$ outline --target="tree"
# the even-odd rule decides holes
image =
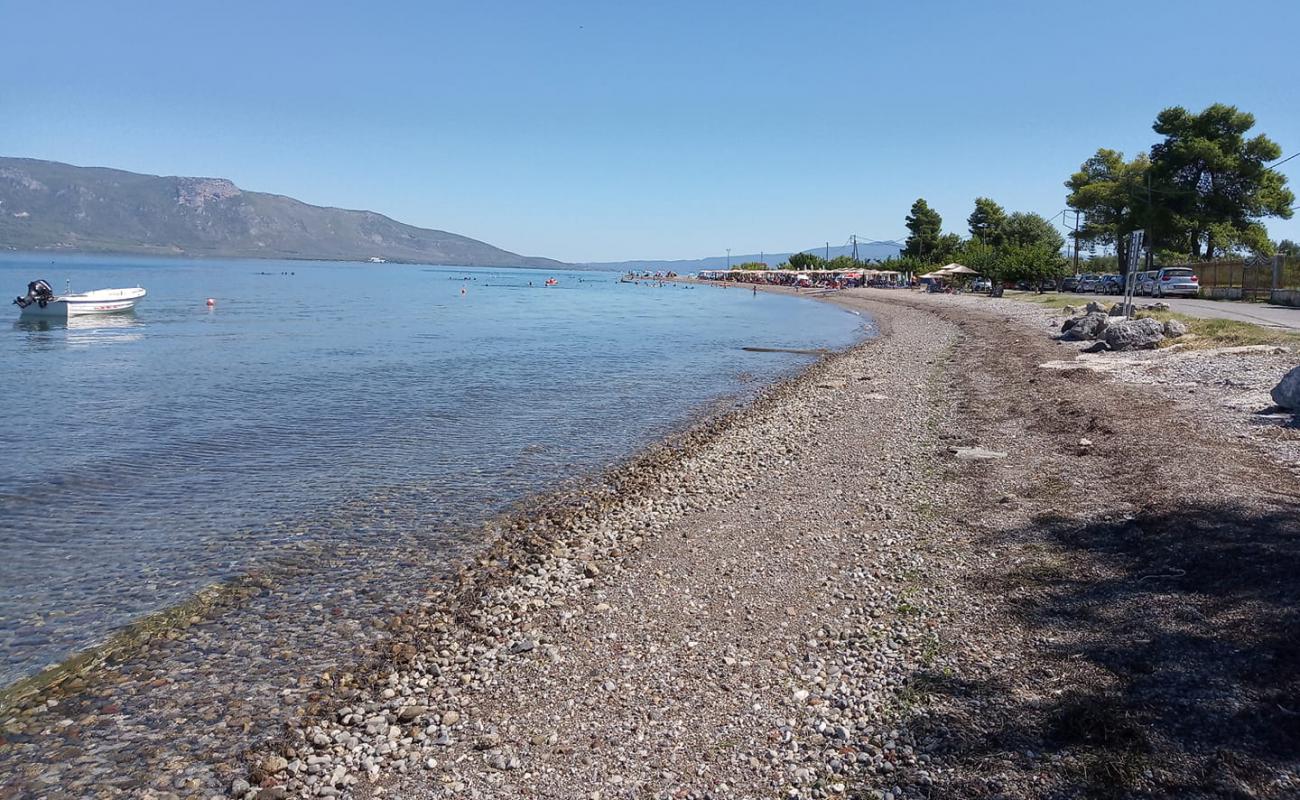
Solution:
[[[1071,208],[1082,212],[1083,220],[1078,233],[1080,245],[1111,245],[1115,247],[1121,265],[1127,263],[1127,235],[1144,227],[1148,216],[1146,183],[1150,160],[1142,154],[1127,162],[1120,151],[1101,148],[1064,184],[1071,190],[1066,202]]]
[[[938,236],[930,262],[936,264],[945,264],[956,261],[965,244],[959,235],[951,233]]]
[[[1275,251],[1278,254],[1289,257],[1293,257],[1300,256],[1300,244],[1288,239],[1283,239],[1276,244]]]
[[[930,207],[924,199],[919,199],[912,205],[910,214],[906,218],[906,226],[910,233],[906,240],[903,254],[924,259],[929,258],[936,252],[942,224],[942,217]]]
[[[1003,242],[1004,228],[1007,220],[1005,210],[990,198],[980,197],[975,200],[975,209],[968,218],[968,225],[972,238],[982,243],[996,247]]]
[[[1256,123],[1253,115],[1226,104],[1214,104],[1197,114],[1179,106],[1164,109],[1157,117],[1153,129],[1165,139],[1151,148],[1152,192],[1159,196],[1158,209],[1152,220],[1161,246],[1185,246],[1194,259],[1212,259],[1217,252],[1240,247],[1262,252],[1267,249],[1266,233],[1260,219],[1267,217],[1291,218],[1295,195],[1286,187],[1287,177],[1265,165],[1281,157],[1281,148],[1263,134],[1247,139],[1246,134]]]
[[[858,263],[853,260],[851,256],[845,255],[837,255],[828,262],[826,262],[826,268],[830,270],[851,270],[861,267]]]
[[[1003,229],[1004,242],[1009,245],[1028,247],[1040,247],[1059,253],[1065,245],[1065,239],[1055,225],[1035,213],[1015,212],[1007,219]]]
[[[1035,243],[1023,244],[1007,244],[998,252],[1001,268],[1006,279],[1030,282],[1039,292],[1043,281],[1059,277],[1065,268],[1067,263],[1059,248],[1040,241]]]
[[[739,270],[751,271],[764,270],[768,269],[767,265],[762,262],[744,262],[733,268]]]
[[[788,268],[794,270],[802,272],[807,271],[820,271],[824,269],[826,262],[821,257],[811,253],[800,252],[791,254],[788,260]]]

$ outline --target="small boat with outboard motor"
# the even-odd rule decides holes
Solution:
[[[144,288],[101,289],[85,292],[56,295],[48,282],[41,280],[29,282],[27,295],[16,298],[13,303],[19,307],[21,318],[65,319],[70,317],[124,312],[132,310],[147,294]]]

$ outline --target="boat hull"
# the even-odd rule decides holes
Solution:
[[[74,295],[57,296],[43,307],[36,302],[20,310],[20,319],[65,319],[73,317],[120,313],[133,310],[138,303],[146,296],[147,292],[141,288],[119,289],[100,290]]]

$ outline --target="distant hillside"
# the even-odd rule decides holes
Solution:
[[[583,264],[582,266],[598,269],[623,270],[674,271],[680,273],[690,273],[705,269],[724,269],[729,261],[726,255],[689,260],[638,260],[619,262],[604,262]],[[901,250],[901,244],[884,242],[858,244],[858,257],[863,260],[881,261],[890,257],[897,257]],[[729,260],[732,266],[747,262],[763,262],[774,268],[788,259],[791,253],[775,253],[732,255]],[[829,247],[829,254],[832,259],[838,255],[852,255],[852,246]],[[825,247],[816,247],[801,251],[823,256],[827,255]]]
[[[284,196],[242,190],[228,180],[218,178],[160,177],[104,168],[88,168],[41,160],[0,157],[0,248],[23,250],[59,250],[110,253],[363,261],[375,257],[391,261],[471,266],[512,266],[554,268],[566,265],[549,259],[522,256],[464,236],[406,225],[374,212],[315,206]]]

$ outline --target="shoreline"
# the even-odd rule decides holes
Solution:
[[[734,396],[722,397],[673,426],[665,436],[648,443],[600,472],[572,477],[555,486],[509,504],[505,511],[471,527],[480,535],[465,552],[448,557],[445,582],[431,578],[431,594],[398,615],[398,619],[411,617],[443,600],[459,622],[473,624],[473,595],[509,581],[515,573],[499,565],[535,557],[540,534],[569,526],[590,524],[600,513],[644,502],[662,479],[695,450],[707,446],[754,409],[772,402],[774,395],[792,391],[827,359],[818,358],[762,389],[742,393],[747,398],[739,406]],[[60,715],[80,695],[108,692],[119,671],[157,641],[185,640],[188,629],[238,609],[241,601],[268,588],[268,578],[258,573],[211,584],[187,600],[144,617],[109,636],[108,640],[69,657],[59,665],[17,680],[0,691],[0,719],[8,719],[0,744],[0,764],[10,764],[9,774],[17,776],[23,763],[6,744],[23,743],[30,729],[52,724],[41,720]],[[307,714],[335,689],[359,685],[410,653],[411,643],[399,641],[412,630],[403,619],[384,633],[367,663],[338,662],[333,669],[313,679],[313,686],[295,689],[309,698]],[[230,763],[200,781],[207,791],[219,792],[247,770]],[[847,349],[870,345],[870,337]],[[265,740],[255,748],[275,747]],[[245,751],[252,742],[244,742],[237,748]],[[337,679],[328,672],[343,672]]]
[[[442,588],[390,620],[364,671],[318,674],[280,698],[297,712],[276,740],[249,741],[238,759],[212,767],[195,751],[131,788],[64,789],[73,796],[415,798],[714,796],[813,798],[966,796],[996,791],[1016,800],[1050,794],[1208,796],[1205,779],[1279,799],[1300,784],[1300,766],[1275,732],[1293,722],[1273,701],[1294,687],[1294,651],[1273,648],[1278,633],[1294,630],[1300,582],[1277,571],[1300,540],[1300,484],[1233,427],[1218,428],[1221,412],[1172,402],[1183,385],[1129,384],[1085,368],[1048,369],[1073,349],[1049,338],[1050,315],[868,291],[818,298],[872,314],[881,335],[819,361],[708,426],[655,446],[583,490],[513,518]],[[1249,714],[1222,714],[1187,692],[1210,684]],[[48,751],[64,709],[42,709]],[[48,763],[18,777],[39,787]],[[1187,420],[1207,426],[1189,441]],[[1263,684],[1236,679],[1248,667]],[[1235,570],[1202,569],[1229,559]]]
[[[527,518],[561,503],[582,502],[586,495],[607,485],[621,473],[641,469],[640,463],[661,451],[678,449],[679,442],[697,439],[719,425],[725,425],[771,391],[802,379],[808,370],[827,358],[868,343],[880,333],[868,324],[860,341],[840,349],[790,351],[783,348],[741,348],[758,352],[792,352],[814,358],[807,363],[792,367],[763,388],[738,390],[713,399],[623,457],[596,471],[569,476],[550,486],[506,503],[501,510],[462,529],[461,535],[510,528],[520,518]],[[239,575],[211,581],[180,601],[148,613],[108,633],[102,640],[70,654],[59,662],[0,686],[0,718],[17,711],[44,693],[57,690],[61,683],[78,680],[108,662],[120,661],[154,637],[195,624],[198,618],[209,618],[215,610],[227,610],[242,597],[265,583],[265,569],[257,568]],[[457,571],[454,558],[446,564],[449,574]]]

